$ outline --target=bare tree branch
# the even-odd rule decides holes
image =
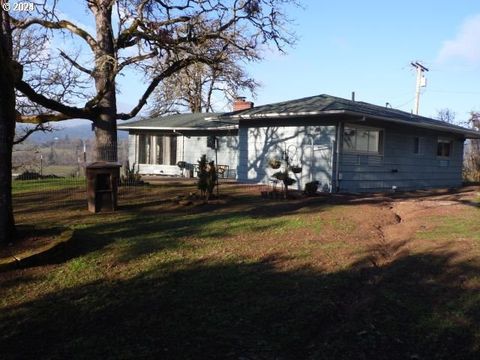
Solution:
[[[86,31],[80,28],[74,24],[70,22],[65,20],[61,20],[56,22],[50,21],[34,18],[23,20],[19,20],[11,17],[11,21],[15,28],[20,29],[25,29],[33,25],[39,25],[45,28],[52,29],[62,29],[67,30],[85,40],[92,50],[95,51],[98,49],[98,45],[94,38]]]
[[[41,94],[38,94],[30,85],[23,81],[20,81],[15,84],[16,89],[20,91],[30,99],[30,100],[35,102],[46,108],[59,112],[70,118],[75,118],[92,119],[93,114],[88,110],[72,106],[68,106],[61,103],[57,101],[47,98]]]
[[[78,63],[78,62],[71,58],[65,53],[61,50],[59,50],[60,55],[65,59],[71,63],[74,67],[83,72],[91,76],[92,76],[93,72],[92,70],[87,69],[79,64]]]
[[[174,62],[166,69],[159,75],[155,76],[140,99],[137,105],[128,113],[123,113],[117,114],[117,119],[123,120],[127,120],[137,115],[138,113],[146,103],[149,96],[155,89],[160,82],[166,78],[195,62],[197,60],[190,58],[178,60]]]
[[[48,114],[26,115],[24,115],[17,113],[16,123],[42,124],[50,122],[56,122],[66,120],[73,119],[72,117],[62,114],[53,114],[55,113]]]
[[[125,67],[129,65],[136,64],[145,60],[153,58],[158,55],[158,52],[155,48],[155,50],[147,54],[142,54],[135,56],[130,57],[125,60],[118,65],[117,68],[116,72],[119,73]]]
[[[41,123],[39,124],[38,124],[34,127],[29,129],[25,128],[23,130],[23,134],[13,140],[13,145],[17,145],[21,143],[26,140],[29,136],[36,132],[52,132],[54,129],[50,126]]]

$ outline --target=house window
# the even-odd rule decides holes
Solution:
[[[163,136],[156,136],[156,152],[155,154],[156,164],[169,165],[175,165],[177,162],[177,137],[172,135],[167,135]]]
[[[448,139],[445,139],[439,138],[437,142],[437,156],[446,158],[450,157],[452,150],[452,141]]]
[[[420,137],[414,137],[413,140],[413,153],[418,155],[419,154],[421,153],[420,148],[420,144],[421,142]]]
[[[140,134],[138,144],[139,148],[138,155],[138,162],[141,164],[152,164],[175,165],[177,162],[177,137],[169,135],[165,136],[156,136]]]
[[[141,164],[149,164],[150,162],[151,137],[147,135],[143,134],[139,134],[141,135],[138,135],[138,162]]]
[[[358,127],[349,125],[344,128],[343,145],[343,149],[348,152],[355,152],[375,154],[379,154],[382,152],[383,144],[383,130],[370,128]]]

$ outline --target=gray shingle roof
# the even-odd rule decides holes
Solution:
[[[255,107],[251,109],[224,114],[219,116],[220,119],[255,119],[297,117],[303,117],[342,114],[359,116],[391,122],[401,123],[413,126],[434,129],[461,134],[470,138],[480,138],[480,132],[426,117],[414,115],[410,113],[394,109],[358,101],[353,101],[324,94],[320,95]]]
[[[202,130],[231,128],[238,124],[238,120],[225,120],[217,121],[207,120],[208,118],[219,117],[222,113],[189,113],[187,114],[178,114],[155,117],[122,124],[118,126],[118,130],[132,130],[136,129],[153,130]]]

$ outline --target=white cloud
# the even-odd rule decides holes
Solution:
[[[471,65],[480,64],[480,14],[470,17],[464,21],[459,31],[454,39],[445,41],[441,49],[437,58],[438,62],[443,63],[454,60],[460,60]]]

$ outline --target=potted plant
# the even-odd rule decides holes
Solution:
[[[281,165],[281,161],[277,159],[271,158],[273,159],[269,159],[268,163],[271,168],[274,169],[279,169]]]
[[[290,170],[294,173],[300,173],[302,172],[302,168],[299,166],[291,166]]]
[[[301,173],[302,169],[299,165],[291,165],[292,154],[295,155],[296,149],[292,144],[289,149],[285,149],[282,156],[282,160],[274,158],[270,158],[268,161],[269,166],[273,169],[281,169],[272,175],[272,177],[279,181],[282,181],[284,186],[284,196],[286,200],[288,197],[288,186],[293,185],[297,181],[292,177],[290,177],[290,172],[295,173],[293,174]],[[294,150],[290,150],[293,146]]]

